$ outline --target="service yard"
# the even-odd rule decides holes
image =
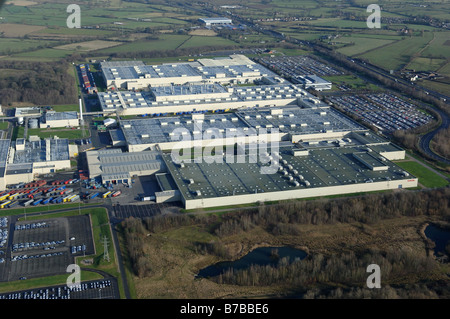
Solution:
[[[75,262],[74,258],[78,256],[89,255],[94,253],[94,246],[89,215],[76,216],[37,220],[28,221],[24,220],[18,221],[11,217],[10,229],[8,243],[2,254],[4,261],[0,265],[0,281],[13,281],[21,279],[26,279],[34,277],[42,277],[66,273],[67,267]]]

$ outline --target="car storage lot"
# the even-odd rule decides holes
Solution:
[[[302,56],[288,56],[266,57],[262,57],[258,59],[258,63],[259,62],[266,66],[273,71],[286,77],[291,78],[308,75],[326,76],[343,75],[345,72],[340,71],[309,56],[300,55]]]
[[[12,300],[19,299],[118,299],[120,298],[117,280],[114,278],[109,278],[105,279],[82,282],[78,285],[71,287],[64,285],[53,286],[7,293],[0,294],[0,299]]]
[[[124,219],[129,217],[142,218],[148,217],[152,217],[163,214],[172,210],[176,211],[178,208],[175,203],[170,203],[170,205],[163,203],[155,204],[157,203],[151,204],[146,204],[142,204],[126,205],[122,205],[118,204],[114,205],[111,213],[114,218],[120,219]]]
[[[357,116],[368,123],[374,125],[384,132],[391,133],[396,130],[404,130],[416,128],[427,123],[432,120],[432,116],[426,114],[422,112],[414,105],[392,94],[383,93],[379,94],[372,94],[350,95],[326,97],[336,108]]]
[[[9,217],[9,230],[7,244],[1,249],[3,261],[0,265],[0,281],[15,281],[15,280],[49,276],[59,274],[65,274],[68,266],[74,263],[74,257],[93,254],[94,250],[90,219],[88,215],[74,216],[39,220],[17,221],[13,217]]]

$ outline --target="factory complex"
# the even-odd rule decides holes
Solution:
[[[151,175],[157,180],[160,190],[152,194],[143,194],[158,202],[181,201],[186,209],[192,209],[349,193],[415,187],[419,181],[391,161],[405,158],[405,151],[365,128],[306,91],[305,85],[291,83],[259,64],[242,55],[234,55],[224,58],[202,59],[189,63],[147,65],[139,61],[102,62],[101,69],[109,92],[98,93],[100,105],[105,114],[118,114],[126,117],[118,121],[117,126],[109,131],[112,149],[87,151],[87,157],[90,177],[106,182],[128,183],[132,178]],[[310,83],[316,82],[318,89],[328,89],[330,85],[313,76],[304,79]]]
[[[31,182],[35,180],[37,176],[42,174],[53,173],[59,170],[70,169],[71,165],[70,158],[74,156],[77,151],[76,145],[70,145],[68,139],[51,138],[45,139],[31,136],[27,140],[22,138],[12,141],[8,139],[0,140],[0,190],[5,190],[8,185]]]
[[[235,54],[225,58],[207,59],[199,59],[194,62],[189,62],[172,64],[148,65],[141,61],[109,61],[100,63],[103,78],[108,89],[123,89],[130,90],[146,88],[150,86],[162,86],[177,85],[189,83],[247,83],[265,78],[278,77],[276,73],[242,55]]]
[[[115,173],[120,182],[127,182],[132,177],[155,174],[158,181],[162,179],[172,181],[158,184],[167,185],[154,195],[156,202],[171,201],[182,201],[186,209],[190,209],[279,200],[400,188],[416,187],[418,180],[393,163],[392,160],[404,159],[405,151],[354,122],[340,113],[328,107],[303,108],[299,106],[287,106],[276,108],[255,108],[220,114],[201,114],[128,120],[120,120],[120,127],[110,132],[114,144],[128,151],[117,150],[88,152],[90,174],[101,177],[104,182],[111,179],[110,163],[115,163]]]
[[[130,185],[143,177],[152,179],[154,187],[142,187],[138,198],[157,202],[181,202],[185,209],[192,209],[363,192],[416,187],[419,180],[391,161],[405,159],[405,151],[381,136],[369,130],[313,95],[298,83],[292,83],[242,55],[233,55],[225,58],[201,59],[187,63],[147,65],[139,61],[112,61],[100,63],[100,72],[104,78],[107,90],[96,93],[100,108],[99,115],[116,115],[115,119],[104,119],[103,138],[109,141],[101,147],[85,146],[85,174],[99,185]],[[0,191],[10,184],[35,180],[38,174],[44,174],[70,168],[70,158],[81,150],[66,139],[42,139],[32,137],[28,139],[0,140]],[[84,120],[80,100],[80,113],[47,111],[43,115],[33,109],[19,111],[15,117],[40,118],[42,128],[79,126]]]

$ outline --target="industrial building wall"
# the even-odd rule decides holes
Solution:
[[[169,104],[165,105],[145,107],[127,108],[121,110],[121,115],[132,115],[151,114],[184,112],[199,111],[206,111],[228,109],[234,109],[252,107],[262,107],[285,106],[291,104],[297,104],[297,98],[292,98],[288,99],[268,100],[233,101],[229,101],[213,103],[198,103],[174,105]],[[113,110],[113,108],[105,108],[102,110]]]
[[[291,140],[294,144],[301,140],[309,141],[312,140],[322,140],[340,138],[344,137],[347,134],[351,132],[349,131],[343,131],[335,132],[331,131],[331,132],[320,133],[312,134],[297,134],[299,135],[293,134],[291,136]]]
[[[57,170],[70,169],[71,167],[70,159],[66,160],[58,161],[40,162],[37,162],[33,163],[33,173],[36,174],[47,174],[53,172]]]
[[[69,126],[70,127],[78,127],[79,125],[79,120],[77,119],[72,119],[68,120],[59,120],[49,121],[45,123],[40,123],[40,128],[48,128],[46,127],[55,128],[61,128]]]
[[[412,179],[407,179],[392,181],[386,181],[370,183],[365,183],[346,185],[315,188],[300,189],[276,192],[252,194],[230,196],[209,198],[202,198],[191,200],[186,200],[183,196],[182,200],[184,203],[186,209],[190,209],[214,207],[252,203],[269,201],[286,200],[300,198],[315,197],[333,195],[385,190],[401,188],[407,188],[416,187],[418,183],[418,178],[410,178]]]
[[[6,185],[8,184],[5,179],[4,177],[0,177],[0,191],[2,191],[6,189]]]
[[[6,189],[6,185],[15,184],[22,183],[20,182],[28,183],[33,181],[34,179],[34,174],[32,173],[28,173],[24,174],[16,174],[6,175],[4,180],[5,182],[5,184],[3,188],[1,186],[1,179],[0,182],[0,190],[4,190]]]
[[[177,190],[169,190],[171,191],[167,191],[157,192],[155,193],[156,203],[171,202],[178,201],[181,199],[181,195],[179,191]]]
[[[242,144],[248,144],[253,143],[255,144],[264,141],[269,147],[272,141],[274,143],[280,141],[286,134],[281,133],[277,134],[264,134],[245,136],[246,137],[228,135],[228,138],[226,133],[222,133],[223,138],[203,139],[195,140],[192,134],[187,135],[185,139],[181,141],[168,142],[162,143],[140,144],[128,145],[129,152],[138,152],[151,149],[152,150],[156,149],[156,145],[158,145],[162,151],[168,151],[176,149],[189,149],[195,147],[210,147],[230,145],[234,145],[235,143]]]
[[[400,151],[399,149],[399,151],[381,152],[379,154],[387,159],[392,161],[395,160],[400,160],[405,159],[405,152],[404,150]]]

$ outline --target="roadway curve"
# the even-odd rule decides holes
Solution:
[[[430,143],[433,138],[441,129],[445,129],[449,127],[450,121],[449,116],[444,112],[436,108],[432,109],[439,114],[442,120],[442,122],[440,126],[434,130],[423,135],[419,140],[419,148],[428,156],[433,159],[446,164],[450,166],[450,160],[439,155],[433,152],[430,147]]]

